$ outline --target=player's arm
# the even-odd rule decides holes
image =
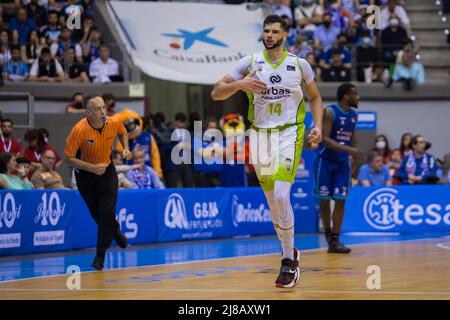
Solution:
[[[252,78],[255,76],[256,70],[251,73],[244,78],[240,80],[236,80],[229,74],[225,76],[216,83],[211,93],[211,96],[214,101],[226,100],[237,92],[240,91],[248,92],[257,93],[267,90],[267,87],[265,83],[259,80]]]
[[[307,86],[306,84],[302,86],[302,90],[306,93],[309,99],[310,108],[314,123],[314,127],[311,131],[308,137],[308,143],[320,143],[322,140],[322,131],[323,123],[322,125],[323,111],[323,103],[315,81],[311,81]]]

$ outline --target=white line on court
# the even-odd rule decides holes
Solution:
[[[392,291],[350,291],[328,290],[310,290],[294,289],[262,290],[240,289],[199,289],[183,288],[171,289],[163,288],[159,289],[155,288],[120,288],[78,289],[75,290],[51,288],[45,289],[32,288],[28,289],[22,288],[18,289],[12,288],[1,288],[0,291],[19,292],[69,292],[73,293],[80,292],[112,292],[116,291],[123,292],[129,291],[144,292],[194,292],[227,293],[286,293],[291,292],[306,293],[329,294],[376,294],[381,295],[386,294],[409,295],[450,295],[450,292],[424,292]]]
[[[145,268],[167,266],[173,266],[187,264],[204,262],[208,262],[241,258],[247,258],[267,256],[274,255],[278,253],[265,253],[267,254],[247,255],[229,257],[199,260],[186,261],[173,263],[165,263],[161,264],[140,266],[128,267],[122,267],[110,269],[105,269],[102,271],[93,270],[89,271],[83,271],[79,274],[84,274],[98,272],[109,272],[119,270],[127,270]],[[351,247],[369,246],[385,244],[396,244],[408,242],[428,240],[446,238],[449,236],[444,236],[435,238],[435,237],[416,239],[389,241],[387,241],[370,243],[352,244]],[[72,274],[63,273],[63,274],[48,275],[44,276],[26,278],[0,281],[0,285],[4,283],[7,283],[38,279],[46,278],[61,277],[67,277]],[[301,253],[326,249],[324,246],[319,248],[300,250]]]

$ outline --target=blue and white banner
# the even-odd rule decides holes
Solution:
[[[390,232],[413,233],[436,232],[450,232],[450,186],[438,185],[432,186],[401,186],[378,188],[372,187],[368,188],[362,187],[354,187],[351,191],[346,206],[344,222],[342,228],[342,232]]]
[[[71,247],[72,230],[74,214],[74,207],[71,205],[74,203],[75,193],[71,191],[61,191],[56,192],[48,191],[41,192],[29,191],[16,191],[12,192],[4,191],[0,192],[0,255],[13,253],[18,254],[32,252],[47,252],[51,251],[64,250]]]
[[[269,234],[275,233],[271,219],[270,211],[261,188],[249,188],[168,189],[162,190],[120,190],[116,210],[116,217],[122,230],[129,240],[129,244],[141,244],[162,241],[171,241],[220,238]],[[78,191],[69,190],[47,191],[40,190],[22,191],[0,190],[0,256],[7,255],[47,252],[95,247],[97,240],[97,227]],[[305,195],[302,189],[310,188],[298,182],[291,196],[294,207],[297,232],[317,232],[317,214],[313,205],[309,204],[311,195]]]
[[[263,49],[260,39],[262,32],[262,24],[264,17],[262,9],[249,4],[233,5],[189,2],[189,3],[174,2],[168,3],[163,2],[133,1],[110,1],[108,8],[111,16],[136,66],[150,76],[161,79],[187,83],[212,84],[231,71],[235,64],[243,57]]]
[[[165,241],[204,239],[230,236],[230,223],[231,225],[230,213],[225,210],[228,198],[225,190],[209,189],[167,189],[159,191],[159,200],[156,209],[160,214],[158,216],[158,241]]]

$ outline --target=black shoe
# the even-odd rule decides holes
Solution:
[[[332,234],[333,236],[331,228],[329,229],[325,229],[325,236],[327,243],[328,246],[330,246],[330,243],[332,239]]]
[[[128,241],[125,235],[119,230],[118,230],[114,238],[116,242],[120,248],[125,249],[128,245]]]
[[[287,258],[282,259],[281,264],[280,273],[276,280],[275,285],[278,288],[289,288],[293,287],[297,285],[299,281],[300,275],[299,261],[300,255],[297,249],[294,248],[294,260]]]
[[[333,234],[330,243],[329,248],[327,252],[330,253],[334,253],[347,254],[351,252],[351,249],[347,247],[344,246],[339,240],[339,235],[335,234]]]
[[[91,266],[100,271],[103,270],[104,264],[104,256],[98,255],[96,255],[93,262]]]

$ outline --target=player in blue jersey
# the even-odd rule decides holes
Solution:
[[[348,193],[351,181],[351,162],[348,155],[351,155],[354,160],[361,160],[364,156],[359,150],[355,148],[355,140],[354,133],[357,117],[355,109],[358,105],[359,97],[355,86],[349,83],[343,83],[338,87],[337,94],[338,103],[327,107],[324,111],[323,118],[323,139],[318,152],[314,165],[315,184],[314,189],[314,194],[320,198],[320,209],[326,237],[329,248],[327,253],[348,253],[352,250],[339,242],[339,235],[344,215],[345,203]],[[336,202],[331,216],[330,201],[332,199]]]

